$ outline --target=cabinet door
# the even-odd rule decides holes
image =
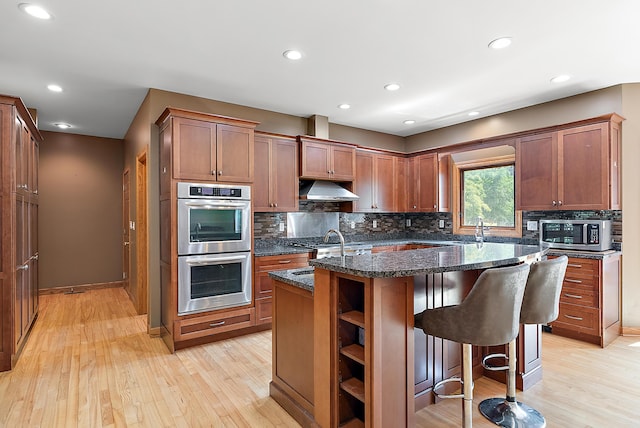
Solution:
[[[418,185],[418,211],[423,212],[433,212],[437,211],[437,196],[438,178],[437,155],[433,154],[423,155],[416,158],[418,174],[419,174]]]
[[[27,157],[26,149],[28,146],[28,131],[22,120],[16,115],[15,120],[15,184],[16,192],[23,194],[26,193],[28,186],[28,181],[27,176],[28,172],[27,163]]]
[[[555,132],[520,138],[516,144],[516,209],[521,210],[542,210],[555,209],[557,205],[557,157],[556,136]]]
[[[375,160],[375,167],[374,171],[375,175],[375,203],[377,211],[390,212],[395,211],[395,199],[394,178],[395,174],[394,163],[394,157],[390,155],[376,155]]]
[[[301,178],[312,178],[326,179],[330,178],[331,164],[330,158],[331,154],[331,149],[329,145],[321,143],[302,141],[302,163]]]
[[[217,124],[217,163],[218,181],[233,182],[253,182],[254,160],[253,141],[254,143],[254,133],[253,129],[238,127],[229,125]]]
[[[253,207],[255,212],[266,212],[273,211],[270,198],[271,188],[271,143],[269,138],[257,134],[254,138],[254,156],[255,160],[253,193],[252,197]]]
[[[30,141],[30,188],[32,193],[36,195],[38,194],[39,182],[38,167],[39,169],[39,142],[29,133]]]
[[[395,181],[394,186],[394,190],[396,198],[394,212],[406,212],[408,200],[407,191],[407,172],[406,159],[402,157],[397,156],[393,158],[395,163],[394,170],[395,170],[394,179]]]
[[[215,142],[216,136],[216,124],[208,122],[190,119],[180,118],[173,118],[173,138],[174,168],[173,174],[175,179],[200,181],[214,181],[216,178],[216,146]]]
[[[274,205],[274,211],[283,212],[297,211],[299,198],[298,173],[298,146],[296,141],[278,138],[274,138],[272,142],[272,168],[271,172],[272,186],[272,194],[271,198]]]
[[[353,203],[354,211],[359,212],[368,212],[375,211],[375,199],[374,194],[375,190],[374,179],[374,154],[371,152],[361,151],[357,151],[356,156],[356,165],[355,194],[361,198]]]
[[[608,124],[602,124],[590,125],[558,132],[558,154],[559,158],[558,189],[558,204],[561,209],[570,210],[593,210],[608,209],[609,193],[608,185],[609,181],[608,142]]]
[[[331,170],[331,179],[342,181],[351,181],[354,179],[356,170],[355,161],[355,148],[346,146],[334,145],[331,148],[332,165]]]
[[[415,212],[419,211],[418,206],[418,183],[417,164],[416,157],[412,157],[407,159],[406,160],[406,206],[405,208],[407,212]]]

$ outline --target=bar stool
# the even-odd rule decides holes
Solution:
[[[461,382],[463,394],[448,396],[437,395],[443,398],[463,398],[463,427],[468,428],[472,426],[473,375],[472,370],[472,346],[490,346],[504,344],[513,340],[518,335],[521,304],[530,267],[526,263],[515,266],[490,269],[483,271],[466,297],[459,305],[428,309],[414,316],[415,326],[422,329],[426,334],[461,343],[463,350],[463,379],[454,378],[441,381],[434,386],[434,391],[444,383],[453,380]]]
[[[526,287],[520,315],[520,324],[545,324],[555,320],[558,316],[560,295],[568,261],[567,255],[539,262],[532,265]],[[483,360],[483,366],[489,370],[508,370],[507,389],[506,398],[490,398],[482,401],[479,405],[479,410],[486,418],[503,427],[511,427],[542,428],[546,426],[546,420],[538,411],[516,400],[516,384],[515,380],[516,370],[516,343],[515,339],[509,343],[509,356],[502,354],[495,354],[487,355]],[[486,361],[493,358],[504,358],[508,360],[508,366],[502,367],[489,366]]]

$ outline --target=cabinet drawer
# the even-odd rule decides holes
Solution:
[[[599,283],[599,261],[597,260],[577,258],[569,258],[568,264],[564,280],[564,286],[574,288],[579,287],[597,290]]]
[[[272,297],[268,297],[266,298],[256,299],[255,302],[256,320],[256,324],[263,324],[272,322]]]
[[[272,290],[272,284],[268,272],[272,271],[292,269],[308,266],[308,253],[272,256],[255,257],[255,272],[254,276],[255,290],[255,298],[258,299],[271,296]]]
[[[593,335],[599,335],[599,313],[598,309],[564,303],[560,303],[559,318],[551,324],[556,325]]]
[[[597,289],[588,289],[577,287],[571,287],[563,286],[560,298],[561,302],[594,308],[598,309],[599,303]]]
[[[373,247],[371,251],[374,255],[376,253],[387,252],[392,252],[397,251],[398,247],[394,245],[387,245],[385,246],[377,246]]]
[[[187,319],[177,320],[174,323],[174,340],[179,341],[197,338],[238,329],[249,327],[255,324],[255,312],[254,308],[245,308],[219,313],[215,313]]]

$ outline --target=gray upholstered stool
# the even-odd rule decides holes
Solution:
[[[558,317],[560,296],[568,260],[566,255],[558,258],[545,260],[532,265],[524,295],[520,317],[520,324],[545,324],[554,320]],[[543,416],[536,410],[516,400],[516,384],[515,380],[516,370],[516,343],[514,339],[509,344],[509,356],[502,354],[493,354],[486,356],[483,360],[483,365],[490,370],[503,370],[508,369],[507,390],[506,398],[491,398],[482,401],[479,406],[480,412],[488,419],[498,425],[505,427],[514,427],[541,428],[546,426],[546,422]],[[505,367],[492,367],[487,365],[486,360],[499,357],[508,359],[509,366]]]
[[[463,369],[462,384],[463,394],[455,396],[463,398],[463,427],[472,427],[473,397],[472,346],[490,346],[508,343],[518,335],[521,306],[530,265],[523,264],[517,266],[489,269],[482,272],[469,293],[460,305],[428,309],[415,316],[415,326],[423,329],[426,334],[461,343],[463,350]],[[441,383],[434,386],[434,392]]]

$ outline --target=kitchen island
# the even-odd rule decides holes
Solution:
[[[313,380],[305,379],[306,403],[299,404],[299,391],[286,395],[275,385],[277,360],[282,351],[274,339],[274,379],[270,394],[291,413],[291,407],[299,407],[307,415],[299,420],[305,426],[316,424],[323,427],[344,426],[351,423],[355,426],[394,427],[413,426],[415,407],[430,403],[433,383],[448,377],[460,370],[459,344],[428,336],[413,328],[413,314],[428,308],[459,303],[469,291],[481,271],[485,269],[534,261],[544,254],[538,246],[485,243],[443,247],[340,258],[336,257],[309,261],[315,268],[313,276],[313,291],[307,290],[307,305],[313,304],[313,322],[296,322],[298,329],[306,325],[307,334],[297,333],[301,338],[310,337],[304,350],[313,354],[313,362],[306,361],[306,372],[289,378],[301,379],[313,372]],[[291,327],[278,322],[278,294],[277,290],[274,305],[274,338],[281,338]],[[528,374],[535,372],[538,380],[541,375],[539,364],[531,364],[531,357],[520,355],[520,359],[529,365],[531,370],[522,370],[523,382]],[[295,278],[274,275],[275,288],[283,288],[295,286]],[[474,366],[479,365],[478,376],[482,375],[480,361],[483,351],[477,350]],[[535,326],[537,344],[539,350],[539,327]],[[309,393],[311,382],[313,393]]]

